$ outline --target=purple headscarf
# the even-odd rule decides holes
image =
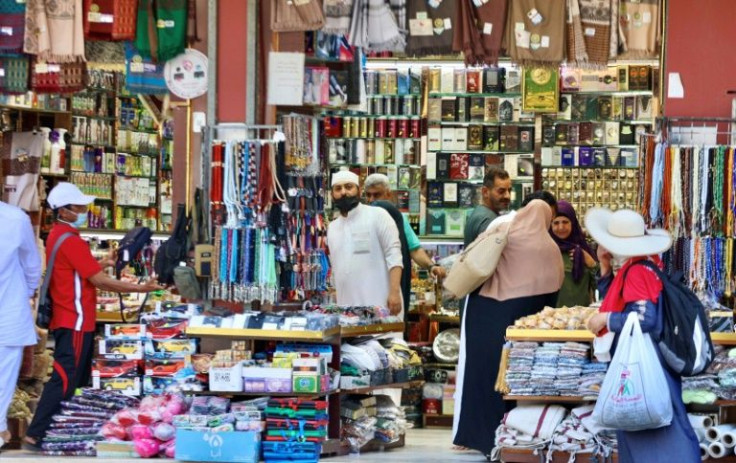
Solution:
[[[591,249],[586,240],[577,218],[576,214],[572,205],[563,199],[557,202],[557,212],[556,217],[563,216],[569,219],[571,223],[571,233],[568,238],[563,240],[556,236],[550,227],[549,233],[560,249],[564,253],[569,253],[572,249],[573,253],[572,260],[573,265],[572,270],[572,274],[574,282],[579,282],[583,275],[585,270],[585,261],[583,251],[587,252],[592,257],[597,261],[596,253]]]

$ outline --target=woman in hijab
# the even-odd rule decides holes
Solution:
[[[565,279],[558,295],[556,307],[589,306],[594,300],[594,289],[596,285],[596,273],[598,264],[595,253],[588,244],[579,223],[572,205],[566,201],[560,199],[557,203],[557,212],[550,229],[550,235],[557,244],[562,255],[565,271]]]
[[[474,292],[468,297],[462,322],[460,359],[458,365],[456,387],[453,442],[457,446],[477,450],[489,457],[494,447],[495,432],[509,404],[504,402],[502,395],[494,390],[503,348],[506,328],[514,323],[518,318],[536,313],[549,305],[554,305],[564,278],[563,264],[559,249],[548,233],[553,216],[553,209],[543,200],[533,200],[519,211],[511,222],[503,222],[499,226],[508,227],[508,242],[503,251],[494,274],[481,288],[479,292]]]
[[[614,333],[612,346],[615,346],[628,314],[632,312],[638,314],[642,332],[651,334],[653,338],[658,339],[664,329],[658,302],[663,286],[655,272],[637,262],[648,260],[662,266],[658,255],[671,247],[672,240],[667,230],[647,230],[642,215],[630,210],[621,210],[614,213],[605,209],[592,209],[586,214],[585,221],[587,230],[595,240],[609,250],[614,260],[624,263],[616,274],[600,309],[588,322],[588,328],[598,336],[605,336],[608,331]],[[671,424],[660,428],[633,432],[617,431],[618,447],[618,458],[620,463],[637,463],[641,462],[662,463],[676,462],[681,463],[696,463],[701,461],[698,439],[690,423],[682,397],[681,378],[671,373],[658,353],[667,382],[673,409],[673,418]],[[647,391],[656,394],[661,391]]]

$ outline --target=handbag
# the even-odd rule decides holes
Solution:
[[[443,285],[456,298],[462,298],[479,287],[493,275],[506,245],[508,241],[508,233],[511,223],[507,222],[484,232],[460,254],[452,266],[448,275],[445,279]]]
[[[64,233],[59,238],[54,245],[50,257],[39,294],[39,300],[36,321],[36,325],[43,329],[49,329],[52,313],[52,301],[50,297],[48,297],[48,290],[55,261],[55,258],[61,245],[67,238],[74,235],[71,233]]]
[[[311,31],[320,29],[324,26],[325,22],[322,5],[319,0],[273,0],[271,28],[273,32],[288,32]]]
[[[181,297],[190,301],[202,300],[202,294],[200,284],[196,276],[194,268],[185,265],[181,265],[175,268],[173,274],[174,283]]]
[[[636,431],[661,428],[670,424],[673,418],[673,408],[666,377],[650,335],[642,332],[637,312],[630,312],[621,332],[616,350],[601,387],[592,417],[602,426],[624,431]]]

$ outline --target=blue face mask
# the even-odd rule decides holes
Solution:
[[[84,213],[74,213],[76,214],[76,218],[74,222],[68,222],[69,224],[75,228],[80,228],[84,226],[86,224],[87,220],[87,214],[86,212]],[[74,211],[69,211],[72,212]]]

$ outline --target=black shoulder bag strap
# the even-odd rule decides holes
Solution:
[[[47,295],[56,256],[61,246],[66,239],[74,235],[73,233],[68,232],[61,235],[57,240],[53,248],[49,259],[44,277],[39,293],[39,307],[46,303]]]

